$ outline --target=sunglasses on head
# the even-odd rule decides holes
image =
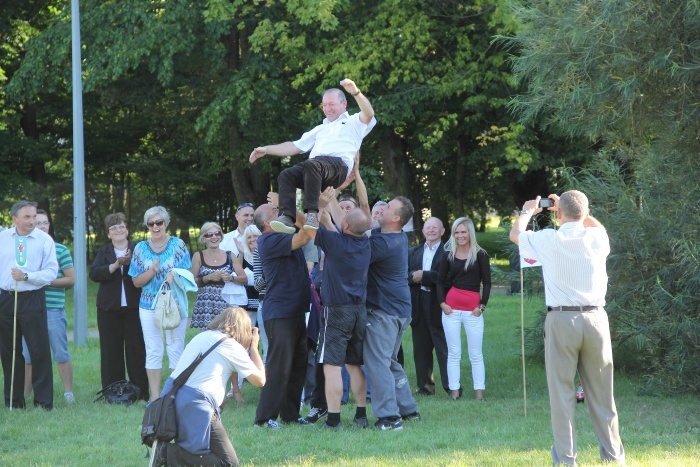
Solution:
[[[215,231],[213,232],[208,232],[203,235],[204,238],[211,238],[214,236],[222,237],[222,232],[220,231]]]
[[[236,212],[238,212],[242,209],[248,207],[254,208],[254,207],[253,203],[247,202],[248,203],[243,203],[237,207]]]
[[[155,221],[147,221],[147,223],[146,223],[148,227],[159,226],[163,226],[165,221],[163,219],[159,219]]]

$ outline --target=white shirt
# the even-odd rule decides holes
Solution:
[[[538,260],[542,263],[546,304],[548,306],[604,306],[607,287],[606,259],[610,252],[609,238],[604,227],[593,227],[585,228],[582,221],[565,223],[558,230],[546,229],[535,232],[529,231],[521,232],[518,239],[521,256]]]
[[[211,395],[219,406],[223,403],[225,395],[225,389],[230,377],[233,372],[238,372],[240,376],[244,378],[258,370],[245,349],[235,339],[229,338],[217,346],[215,350],[205,357],[196,368],[186,383],[186,385]],[[190,365],[199,354],[204,354],[210,347],[225,335],[219,331],[212,331],[208,330],[197,334],[186,346],[171,377],[175,378]]]
[[[241,234],[237,228],[235,230],[224,235],[222,240],[219,246],[220,249],[227,251],[231,251],[235,256],[239,256],[240,253],[236,244],[236,240],[243,242],[243,234]]]
[[[427,241],[424,245],[423,253],[423,257],[422,268],[423,272],[431,270],[433,260],[437,250],[440,245],[440,242],[435,243],[432,247],[428,246]],[[429,292],[430,288],[426,286],[421,286],[421,289]]]
[[[26,236],[26,265],[18,268],[28,274],[29,281],[17,281],[18,292],[36,290],[48,285],[57,278],[58,266],[54,241],[49,235],[35,227],[34,230]],[[0,288],[9,291],[15,291],[15,281],[11,275],[11,269],[16,267],[15,246],[16,228],[14,227],[0,232]]]
[[[350,116],[347,111],[331,123],[326,117],[322,124],[303,134],[301,138],[292,143],[303,152],[311,151],[309,159],[319,156],[329,156],[341,158],[348,168],[348,176],[353,169],[355,155],[360,148],[363,139],[373,128],[377,124],[374,116],[367,125],[360,120],[360,112]]]

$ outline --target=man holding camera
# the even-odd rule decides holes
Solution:
[[[607,286],[606,258],[610,252],[609,240],[605,229],[599,221],[590,216],[587,197],[582,192],[571,190],[559,197],[553,194],[540,202],[540,197],[525,202],[510,232],[510,239],[519,246],[521,256],[541,261],[548,314],[545,321],[545,366],[550,397],[551,419],[554,442],[551,452],[554,464],[575,465],[577,450],[574,415],[576,401],[575,396],[574,377],[577,369],[585,387],[590,414],[599,442],[601,459],[605,462],[625,463],[625,453],[619,434],[618,419],[613,392],[613,361],[608,318],[604,309]],[[525,230],[532,216],[541,212],[544,206],[556,213],[560,226],[558,230],[546,229],[535,232]]]

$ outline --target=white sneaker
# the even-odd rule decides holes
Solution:
[[[71,404],[75,403],[76,400],[74,395],[73,392],[68,392],[64,393],[64,398],[66,402],[66,403]]]

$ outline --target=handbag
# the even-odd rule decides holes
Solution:
[[[135,402],[137,400],[140,393],[140,388],[129,381],[125,380],[121,380],[110,384],[95,394],[99,396],[94,401],[106,400],[108,403],[113,404],[128,406]]]
[[[181,320],[180,313],[180,307],[172,291],[166,281],[164,281],[156,295],[154,313],[154,323],[157,328],[164,330],[171,330],[177,328],[180,324]]]
[[[154,441],[170,442],[177,437],[177,420],[175,406],[175,398],[179,390],[187,381],[195,369],[204,358],[220,344],[229,337],[227,336],[222,338],[214,344],[203,354],[198,355],[194,360],[173,382],[172,388],[168,393],[154,401],[150,402],[146,407],[141,428],[141,442],[149,447],[153,446]]]

